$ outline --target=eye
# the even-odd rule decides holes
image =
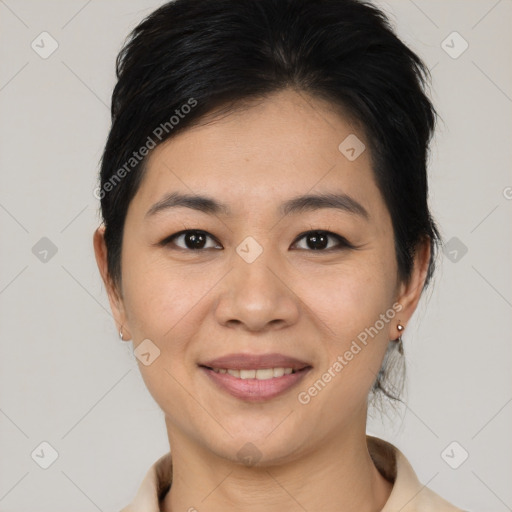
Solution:
[[[308,246],[302,249],[314,251],[322,251],[341,250],[347,248],[354,248],[354,246],[343,237],[335,233],[323,230],[315,230],[303,233],[297,238],[293,245],[297,244],[299,240],[305,239]],[[201,230],[184,230],[168,237],[161,241],[158,245],[165,246],[172,244],[184,250],[200,251],[206,249],[219,248],[219,246],[206,246],[207,239],[216,240],[206,232]],[[329,247],[329,239],[334,240],[338,243],[333,246]],[[178,239],[182,239],[183,246],[176,243]]]
[[[313,231],[309,231],[300,235],[297,240],[305,239],[308,246],[310,246],[305,248],[314,251],[320,251],[341,250],[345,248],[354,248],[354,246],[347,241],[344,237],[332,232],[320,230]],[[329,239],[335,239],[338,243],[333,247],[329,247]]]
[[[185,250],[200,250],[213,248],[215,247],[209,247],[205,245],[205,241],[209,238],[212,240],[215,240],[211,236],[204,231],[198,230],[185,230],[178,233],[172,235],[163,240],[159,245],[165,246],[171,243],[176,245],[175,240],[183,239],[184,247],[179,245],[178,247]]]

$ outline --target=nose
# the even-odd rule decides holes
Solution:
[[[252,263],[248,263],[240,258],[235,258],[234,267],[224,280],[215,307],[216,320],[225,327],[237,328],[253,332],[281,329],[292,325],[298,321],[300,310],[300,300],[294,292],[290,275],[280,266],[276,263],[276,258],[265,252]]]

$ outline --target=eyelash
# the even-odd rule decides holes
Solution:
[[[312,249],[299,249],[301,250],[305,250],[309,252],[326,252],[337,251],[345,249],[355,249],[356,247],[343,237],[335,233],[325,230],[310,230],[300,234],[293,243],[294,245],[310,234],[322,234],[335,239],[338,241],[338,246],[333,248],[316,250]],[[170,245],[176,238],[190,233],[203,234],[220,244],[214,237],[205,231],[196,229],[188,229],[176,233],[167,237],[157,244],[164,247]],[[177,249],[188,252],[200,252],[213,248],[192,249],[180,247],[177,247]]]

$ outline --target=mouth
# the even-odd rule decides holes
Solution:
[[[284,375],[295,373],[301,370],[295,370],[291,368],[277,367],[279,368],[255,369],[237,369],[215,368],[208,368],[217,373],[225,374],[227,373],[232,376],[244,380],[250,379],[265,380],[273,378],[281,377]]]
[[[280,395],[294,387],[312,369],[311,365],[300,360],[279,354],[250,355],[246,354],[232,354],[197,365],[219,389],[239,399],[250,401],[265,401]]]

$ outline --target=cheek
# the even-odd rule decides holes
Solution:
[[[308,301],[322,321],[326,325],[324,346],[327,357],[323,359],[319,372],[328,389],[324,396],[326,402],[331,402],[334,412],[341,402],[348,407],[356,407],[363,402],[380,368],[390,338],[389,331],[396,319],[396,311],[393,307],[394,299],[396,269],[392,251],[389,258],[372,252],[350,265],[333,272],[316,282],[315,293],[310,292]],[[318,387],[322,388],[323,384],[319,382]]]
[[[332,330],[331,334],[338,333],[342,336],[339,342],[346,341],[347,335],[354,336],[367,327],[374,324],[381,314],[392,306],[395,292],[395,281],[396,271],[394,261],[381,255],[374,251],[369,250],[367,254],[355,257],[351,263],[341,266],[337,270],[328,269],[321,275],[317,273],[314,288],[311,282],[304,282],[304,290],[310,289],[308,302],[322,317]]]
[[[190,398],[179,383],[187,382],[189,369],[187,365],[187,348],[197,334],[198,325],[194,320],[194,307],[208,291],[201,280],[187,278],[187,272],[175,271],[163,266],[162,261],[150,261],[141,254],[133,255],[126,255],[126,268],[130,270],[123,277],[123,284],[125,299],[125,307],[132,335],[134,350],[144,340],[149,339],[159,350],[158,356],[149,365],[145,365],[141,360],[137,360],[140,372],[149,392],[164,411],[184,410]]]
[[[193,288],[201,284],[198,280],[186,280],[186,272],[174,272],[162,268],[161,262],[148,262],[139,255],[126,260],[126,268],[130,269],[123,278],[125,282],[125,307],[132,336],[134,350],[144,340],[149,339],[158,349],[153,349],[158,356],[147,365],[141,360],[137,360],[139,370],[149,392],[164,411],[169,411],[177,408],[183,411],[188,399],[180,384],[188,381],[187,348],[197,332],[197,322],[193,321],[194,306],[206,292]]]
[[[125,308],[135,342],[147,338],[158,340],[162,343],[169,338],[186,323],[187,316],[200,297],[201,282],[189,278],[189,272],[184,269],[171,269],[162,256],[156,257],[149,251],[135,251],[128,243],[123,252],[123,268],[130,269],[123,273],[123,284]]]

